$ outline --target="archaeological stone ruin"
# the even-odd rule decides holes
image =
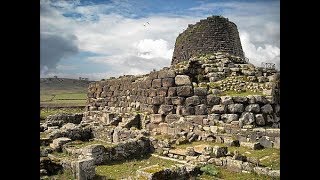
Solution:
[[[264,151],[266,149],[280,149],[280,72],[273,68],[257,67],[251,64],[245,57],[242,49],[237,26],[226,18],[219,16],[212,16],[193,25],[189,25],[187,29],[177,37],[171,65],[160,70],[137,76],[127,75],[91,83],[88,88],[87,99],[87,106],[82,114],[59,114],[48,117],[45,122],[40,124],[40,132],[47,134],[39,140],[45,148],[41,149],[41,156],[40,163],[42,176],[47,176],[60,169],[71,169],[74,179],[93,179],[95,175],[95,168],[100,165],[134,158],[141,155],[150,154],[156,157],[170,159],[181,164],[175,168],[161,169],[155,165],[137,170],[136,176],[148,179],[187,179],[200,173],[200,167],[209,164],[221,167],[233,172],[255,173],[271,177],[280,177],[280,170],[261,164],[259,160],[229,149],[236,147],[242,147],[254,152]],[[85,142],[96,141],[101,143],[87,145],[81,148],[76,145],[80,141]],[[69,158],[56,157],[54,152],[64,152]],[[186,148],[177,148],[181,145],[186,145]],[[211,145],[206,142],[215,143],[218,145]],[[154,172],[147,169],[158,169]],[[199,145],[192,146],[192,142]]]

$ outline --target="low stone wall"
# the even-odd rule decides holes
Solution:
[[[200,173],[199,167],[191,165],[178,165],[177,163],[176,167],[170,168],[164,168],[166,169],[161,168],[157,165],[155,165],[141,169],[140,168],[137,172],[137,178],[141,178],[151,180],[158,180],[169,179],[182,180],[189,179],[196,176],[196,175]]]

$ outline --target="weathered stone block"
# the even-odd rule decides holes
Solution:
[[[191,96],[193,95],[193,91],[192,86],[180,86],[178,87],[177,88],[177,95],[179,96],[186,97]]]
[[[267,104],[261,107],[261,112],[266,114],[270,114],[273,113],[273,109],[271,105],[269,104]]]
[[[218,129],[218,126],[210,126],[210,131],[213,133],[217,133]]]
[[[162,86],[165,87],[171,87],[175,85],[174,80],[173,78],[166,78],[162,79]]]
[[[167,92],[168,88],[166,87],[160,87],[162,88],[158,88],[157,91],[157,95],[160,96],[167,96]]]
[[[161,105],[159,109],[159,114],[161,114],[165,115],[172,114],[174,109],[173,105]]]
[[[176,87],[169,87],[168,90],[168,97],[172,97],[177,95],[176,91]]]
[[[152,102],[153,105],[159,105],[164,104],[164,97],[162,96],[155,96],[157,97],[153,97]]]
[[[213,147],[212,156],[216,158],[225,157],[228,152],[228,147],[223,147],[215,146]]]
[[[266,124],[265,121],[265,120],[262,114],[256,114],[255,117],[256,124],[260,126],[264,126]]]
[[[239,124],[241,128],[242,126],[243,125],[247,125],[252,124],[255,120],[254,114],[249,112],[244,112],[239,119]]]
[[[168,124],[166,123],[160,123],[159,125],[160,133],[163,134],[168,134]]]
[[[157,89],[151,88],[147,91],[149,92],[149,97],[153,97],[157,96]]]
[[[268,136],[264,136],[260,138],[259,141],[259,142],[263,147],[268,148],[272,148],[273,147],[273,143],[270,141]]]
[[[222,114],[226,112],[227,108],[225,105],[214,105],[211,110],[212,113],[215,113]]]
[[[150,118],[151,123],[157,123],[164,122],[165,118],[165,116],[161,114],[152,114],[151,113]]]
[[[227,169],[234,172],[241,172],[242,168],[242,161],[238,160],[231,159],[227,159]]]
[[[259,113],[260,112],[260,108],[259,104],[249,104],[245,109],[245,111],[256,113]]]
[[[211,121],[219,121],[220,119],[220,114],[209,114],[208,116],[208,120]]]
[[[185,75],[177,75],[175,78],[175,84],[178,86],[187,85],[191,85],[191,81],[189,76]]]
[[[221,116],[221,120],[226,123],[231,123],[233,121],[238,121],[239,118],[237,114],[222,114]]]
[[[194,95],[199,96],[206,96],[207,94],[207,88],[205,87],[195,87],[194,90]]]
[[[95,165],[98,165],[103,163],[104,161],[104,157],[106,150],[106,149],[103,145],[99,144],[91,144],[93,145],[89,145],[83,148],[81,153],[83,153],[81,154],[87,157],[93,158],[94,160]]]
[[[162,80],[160,79],[154,79],[152,82],[152,87],[157,88],[161,87],[161,84]]]
[[[94,163],[95,163],[93,158],[85,158],[87,159],[83,159],[76,161],[74,161],[71,163],[75,170],[75,175],[77,180],[84,180],[93,179],[95,175],[95,167]]]
[[[260,104],[264,104],[268,103],[268,101],[265,96],[258,95],[254,95],[255,101],[256,103]]]
[[[200,98],[197,96],[194,96],[186,98],[185,102],[186,106],[188,106],[193,105],[193,106],[201,104],[200,103]]]
[[[172,100],[172,104],[177,105],[182,105],[184,102],[184,98],[182,97],[172,97],[171,100]]]
[[[195,115],[206,115],[207,113],[207,106],[204,104],[199,105],[195,106]]]
[[[263,148],[263,146],[258,142],[241,142],[240,145],[241,146],[249,148],[254,150],[258,150]]]
[[[247,103],[248,99],[247,97],[243,96],[236,96],[232,97],[232,98],[235,103]]]
[[[165,97],[165,104],[168,105],[172,105],[172,97]]]
[[[230,96],[221,96],[221,104],[226,105],[233,104],[234,103],[232,97]]]
[[[175,73],[173,70],[160,70],[162,71],[158,71],[158,78],[174,78],[176,74]]]
[[[228,111],[231,113],[242,113],[244,110],[243,104],[230,104],[226,107],[228,107]]]
[[[169,125],[170,124],[179,120],[180,118],[180,116],[176,114],[168,114],[165,118],[165,123],[166,121]]]
[[[187,116],[185,117],[187,122],[194,123],[194,124],[203,125],[203,119],[207,116],[203,115],[198,115],[194,116]]]
[[[220,104],[220,97],[216,96],[209,94],[211,95],[207,95],[207,102],[208,106],[211,106]]]
[[[62,137],[58,138],[53,140],[53,141],[49,146],[55,151],[61,151],[62,145],[66,144],[67,143],[72,141],[70,138]]]

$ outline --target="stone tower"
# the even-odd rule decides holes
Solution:
[[[236,24],[221,16],[211,16],[206,19],[202,20],[193,25],[189,24],[188,28],[182,33],[178,36],[175,43],[175,47],[171,64],[175,64],[179,62],[188,60],[195,55],[211,53],[220,51],[221,52],[226,52],[230,54],[244,58],[244,54],[242,48],[239,35]]]

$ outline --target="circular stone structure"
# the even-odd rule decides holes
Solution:
[[[211,16],[206,19],[202,20],[193,25],[189,24],[187,29],[176,38],[175,47],[171,64],[175,64],[180,62],[189,60],[192,56],[204,54],[208,54],[216,52],[226,52],[232,55],[238,56],[244,59],[244,54],[242,48],[239,35],[236,24],[221,16]]]

